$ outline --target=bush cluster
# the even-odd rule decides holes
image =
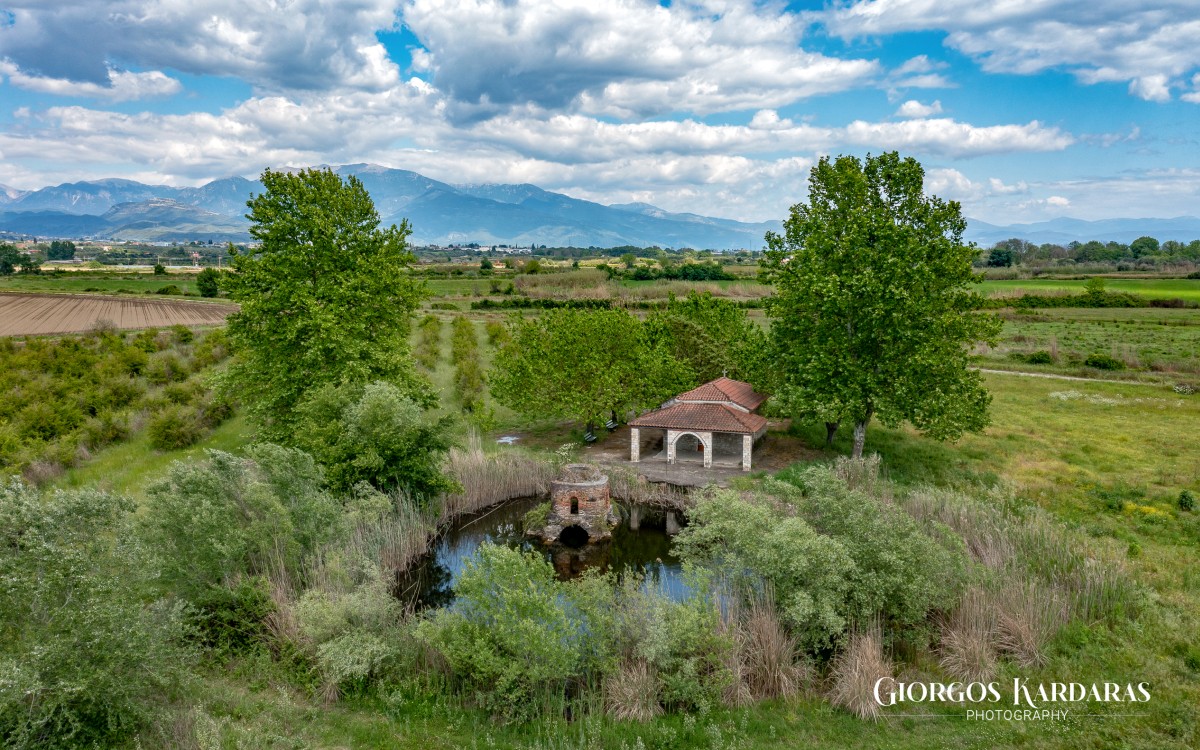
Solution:
[[[29,478],[43,479],[76,463],[91,452],[128,438],[145,413],[155,428],[157,448],[192,443],[229,415],[230,405],[206,397],[205,370],[228,358],[221,329],[198,335],[184,326],[127,333],[102,324],[89,334],[52,339],[29,337],[19,347],[13,339],[0,339],[0,391],[9,396],[0,400],[0,470],[25,472]]]

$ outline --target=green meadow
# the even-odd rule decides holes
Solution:
[[[1155,299],[1181,299],[1192,302],[1200,302],[1200,279],[1158,279],[1104,278],[1106,291],[1136,294]],[[1020,280],[985,280],[980,285],[981,293],[991,297],[1021,296],[1025,294],[1078,293],[1083,292],[1088,279],[1024,279]]]

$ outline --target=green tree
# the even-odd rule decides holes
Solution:
[[[48,260],[73,260],[77,248],[74,242],[55,240],[50,243],[47,254]]]
[[[966,225],[958,203],[923,194],[924,171],[917,161],[892,152],[860,160],[854,157],[822,158],[810,174],[809,203],[793,205],[782,234],[768,232],[761,275],[776,287],[767,309],[772,318],[771,333],[781,377],[777,400],[799,417],[817,418],[833,428],[844,420],[854,423],[853,455],[861,457],[868,424],[874,416],[890,427],[906,421],[936,439],[952,439],[987,426],[990,397],[978,373],[967,368],[968,348],[973,342],[992,339],[999,331],[999,320],[976,312],[980,299],[971,286],[979,280],[970,267],[978,251],[961,240]]]
[[[637,258],[633,252],[627,252],[620,256],[620,261],[624,264],[626,269],[631,269],[637,264]]]
[[[748,319],[746,310],[727,300],[714,297],[711,292],[699,293],[693,290],[683,299],[671,297],[666,310],[648,317],[646,324],[653,337],[662,339],[663,344],[675,359],[689,367],[694,385],[724,376],[748,381],[763,390],[771,391],[766,335],[763,329]]]
[[[202,297],[211,298],[218,296],[220,283],[220,272],[212,268],[205,268],[197,275],[196,282],[199,293]]]
[[[451,446],[449,417],[432,419],[420,406],[394,385],[384,382],[374,382],[364,386],[327,384],[316,390],[300,405],[296,442],[324,467],[329,486],[338,491],[349,491],[356,483],[364,481],[381,490],[400,490],[422,502],[457,486],[441,472],[442,461]]]
[[[166,275],[167,273],[166,267],[160,263],[156,263],[153,268],[154,275]]]
[[[1156,238],[1148,236],[1141,236],[1136,239],[1130,244],[1129,249],[1135,259],[1156,254],[1159,250],[1159,242]]]
[[[378,215],[364,185],[353,175],[346,180],[328,170],[309,169],[295,173],[263,172],[264,192],[248,202],[252,236],[262,244],[245,251],[230,250],[232,271],[224,278],[224,288],[242,308],[229,319],[229,338],[238,356],[223,381],[238,395],[268,436],[290,437],[296,407],[311,389],[330,383],[363,384],[377,380],[393,383],[424,407],[435,402],[428,384],[416,374],[409,354],[408,338],[411,316],[427,292],[409,271],[414,258],[407,247],[408,223],[381,229]]]
[[[679,363],[661,343],[653,341],[645,325],[635,316],[623,310],[585,310],[557,309],[527,320],[516,316],[510,324],[511,339],[497,352],[489,379],[492,395],[501,403],[530,417],[572,419],[589,425],[613,415],[655,406],[689,385],[689,369]]]
[[[22,253],[14,246],[3,242],[0,246],[0,275],[12,275],[21,262],[22,258]]]
[[[1008,267],[1013,266],[1016,261],[1015,253],[1010,249],[1006,247],[996,246],[990,250],[987,259],[987,266],[992,267]]]

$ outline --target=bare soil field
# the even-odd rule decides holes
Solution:
[[[168,300],[134,299],[88,295],[8,294],[0,294],[0,336],[53,334],[82,332],[92,329],[99,321],[109,321],[118,328],[127,329],[169,326],[179,324],[190,326],[223,324],[227,316],[238,309],[235,305]]]

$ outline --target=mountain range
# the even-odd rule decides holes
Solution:
[[[751,223],[687,213],[672,213],[645,203],[604,205],[549,191],[530,184],[490,184],[452,185],[409,171],[367,164],[332,167],[340,175],[356,175],[368,190],[385,225],[407,219],[413,230],[412,243],[445,245],[457,243],[609,247],[623,245],[681,247],[721,250],[762,247],[764,233],[782,227],[779,221]],[[66,183],[33,191],[21,191],[0,185],[0,232],[51,238],[81,238],[160,242],[215,241],[249,241],[246,201],[263,190],[260,182],[235,176],[218,179],[200,187],[178,188],[118,179]],[[1200,217],[1180,217],[1171,219],[1110,219],[1092,221],[1064,218],[1029,224],[999,225],[968,219],[967,239],[986,247],[1015,236],[1038,244],[1093,240],[1129,242],[1141,235],[1185,241],[1200,238]]]
[[[334,166],[335,173],[357,176],[368,190],[385,225],[407,219],[413,230],[413,243],[446,245],[456,243],[607,247],[626,245],[723,249],[761,248],[765,231],[781,228],[779,222],[749,223],[684,213],[670,213],[647,204],[604,205],[548,191],[530,184],[450,185],[413,172],[367,164]],[[113,179],[71,183],[25,192],[0,187],[0,231],[48,237],[177,242],[203,240],[243,242],[249,240],[246,201],[264,189],[260,182],[229,176],[194,189],[151,185],[129,180]]]

